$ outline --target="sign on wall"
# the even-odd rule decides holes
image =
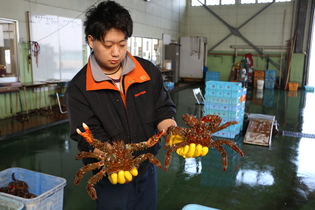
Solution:
[[[82,68],[82,21],[78,19],[74,19],[49,15],[45,15],[33,13],[29,13],[30,39],[31,37],[30,46],[30,53],[32,61],[33,78],[33,82],[38,82],[54,80],[71,80],[74,75]]]

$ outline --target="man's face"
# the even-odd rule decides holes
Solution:
[[[118,67],[125,57],[127,50],[127,40],[125,39],[125,35],[123,32],[116,29],[110,29],[106,34],[103,41],[98,40],[94,39],[90,34],[88,37],[88,42],[89,46],[93,49],[96,60],[103,71],[104,70],[113,70],[118,68]]]

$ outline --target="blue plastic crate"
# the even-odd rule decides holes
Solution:
[[[221,90],[238,90],[242,89],[242,84],[239,82],[234,82],[218,81],[206,81],[205,84],[206,84],[206,88]]]
[[[174,82],[164,82],[164,85],[167,90],[171,90],[174,89]]]
[[[220,76],[220,72],[214,71],[207,71],[206,74],[206,76]]]
[[[310,86],[304,86],[305,90],[306,91],[310,92],[314,92],[314,87]]]
[[[205,80],[208,81],[220,81],[220,72],[211,71],[207,71],[205,74]]]
[[[1,195],[0,196],[0,209],[3,210],[20,210],[24,208],[24,204],[22,202],[9,198],[5,197]]]
[[[204,109],[205,116],[206,115],[216,115],[222,118],[227,118],[229,114],[229,112],[227,111],[215,109]]]
[[[207,77],[206,76],[205,81],[220,81],[220,77]]]
[[[0,172],[0,187],[4,187],[8,185],[12,180],[12,173],[15,173],[15,178],[22,181],[26,182],[29,186],[29,192],[34,194],[37,196],[36,198],[28,199],[4,193],[0,193],[3,196],[23,203],[24,205],[23,210],[47,210],[45,209],[61,210],[63,209],[64,187],[66,184],[66,179],[50,175],[29,170],[21,168],[10,168]]]
[[[205,95],[214,96],[215,96],[217,91],[215,90],[217,89],[212,89],[208,87],[207,89],[206,87]]]
[[[264,84],[265,89],[274,89],[275,85],[275,82],[273,81],[265,81]]]
[[[265,78],[268,77],[276,78],[276,70],[265,70]]]

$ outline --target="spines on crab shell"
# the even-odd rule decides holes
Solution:
[[[188,114],[186,114],[182,116],[183,121],[184,119],[185,125],[186,123],[189,127],[193,127],[199,122],[197,118],[192,115]]]
[[[88,126],[84,122],[83,124],[84,132],[82,132],[77,128],[77,133],[83,137],[89,144],[98,149],[104,153],[88,152],[82,151],[77,154],[76,159],[90,158],[94,158],[100,161],[98,162],[88,164],[82,167],[77,171],[74,182],[75,184],[79,184],[82,179],[84,174],[95,169],[100,169],[100,171],[89,179],[86,189],[89,195],[93,199],[97,199],[97,195],[94,186],[99,180],[107,175],[112,184],[118,183],[123,184],[132,181],[133,176],[137,176],[140,163],[148,159],[152,163],[156,165],[160,168],[162,167],[161,163],[154,155],[150,153],[146,153],[135,157],[133,153],[135,150],[139,150],[148,148],[153,146],[159,142],[160,137],[164,134],[164,130],[157,134],[153,136],[145,142],[127,144],[122,140],[116,140],[111,143],[105,142],[104,143],[94,138],[92,133]],[[113,177],[116,175],[117,176],[116,181],[113,181]],[[123,174],[124,175],[123,180],[119,176]]]

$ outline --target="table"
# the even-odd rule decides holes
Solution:
[[[174,81],[173,74],[174,70],[172,69],[160,69],[160,70],[162,74],[163,75],[165,75],[165,77],[163,76],[163,77],[164,81],[168,81],[172,82]]]
[[[41,82],[37,82],[35,83],[32,82],[28,83],[22,83],[21,89],[22,87],[24,94],[24,100],[26,108],[25,112],[27,117],[29,116],[28,101],[26,94],[26,90],[29,89],[33,89],[38,88],[40,89],[39,94],[40,94],[38,99],[38,92],[36,92],[36,108],[38,112],[40,110],[39,105],[39,101],[41,97],[42,94],[40,93],[42,92],[41,89],[44,88],[43,95],[44,93],[45,104],[45,108],[43,108],[47,111],[50,111],[47,108],[47,97],[46,93],[45,88],[47,84],[48,83]]]
[[[11,115],[13,111],[12,108],[13,108],[12,101],[12,97],[11,93],[16,93],[16,114],[18,111],[18,98],[20,98],[20,85],[16,85],[14,86],[8,86],[0,87],[0,94],[4,94],[9,93],[10,95],[10,111]],[[22,106],[21,101],[20,99],[20,107],[22,111]]]

